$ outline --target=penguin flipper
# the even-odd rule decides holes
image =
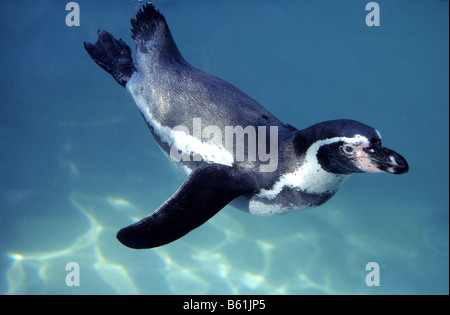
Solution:
[[[176,240],[203,224],[234,199],[244,194],[258,191],[256,179],[249,174],[236,168],[223,165],[212,164],[195,170],[173,196],[152,214],[133,224],[120,230],[117,234],[118,240],[126,246],[137,249],[151,248],[161,246]]]
[[[121,39],[117,40],[109,33],[100,29],[98,32],[98,39],[95,45],[84,41],[84,46],[91,58],[101,67],[113,76],[118,83],[125,87],[126,83],[130,80],[131,76],[136,70],[133,64],[130,47]]]

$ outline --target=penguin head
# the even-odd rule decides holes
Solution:
[[[294,143],[297,153],[304,156],[306,163],[314,159],[320,166],[324,170],[329,173],[348,175],[354,173],[368,172],[372,173],[383,172],[395,174],[402,174],[407,172],[409,168],[406,160],[399,154],[394,151],[382,146],[380,133],[375,129],[359,122],[351,120],[334,120],[316,124],[300,132],[296,137]]]

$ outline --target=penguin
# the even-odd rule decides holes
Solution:
[[[304,129],[298,129],[281,121],[254,100],[229,83],[195,68],[184,59],[176,45],[163,15],[150,3],[143,6],[131,21],[133,38],[136,45],[135,57],[133,61],[130,47],[121,39],[116,39],[106,31],[99,30],[96,44],[84,42],[84,46],[91,58],[131,94],[150,132],[163,152],[188,177],[181,187],[162,205],[148,216],[120,230],[116,237],[123,245],[137,249],[155,248],[173,242],[205,223],[228,204],[255,215],[276,215],[319,206],[329,200],[338,190],[343,182],[352,174],[384,172],[394,174],[404,174],[410,169],[404,157],[392,150],[383,147],[380,133],[375,129],[357,121],[344,119],[321,122]]]

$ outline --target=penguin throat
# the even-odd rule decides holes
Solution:
[[[359,141],[361,136],[358,135],[353,138],[341,137],[337,137],[316,141],[309,146],[298,165],[292,172],[286,173],[280,177],[278,181],[268,190],[262,189],[257,196],[272,200],[286,187],[304,192],[304,193],[321,195],[323,194],[332,195],[336,193],[342,184],[349,176],[351,172],[344,172],[343,167],[341,172],[331,171],[331,168],[324,168],[318,158],[319,150],[324,146],[343,141],[346,142],[352,142]]]

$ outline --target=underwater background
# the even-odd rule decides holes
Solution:
[[[176,242],[156,249],[136,251],[125,247],[114,238],[118,230],[155,210],[177,190],[184,180],[157,147],[132,98],[114,79],[94,63],[83,48],[83,41],[96,42],[98,28],[126,41],[134,51],[130,22],[143,3],[130,0],[79,0],[80,26],[66,26],[66,1],[54,0],[31,2],[0,0],[0,31],[2,42],[0,63],[0,294],[449,294],[449,1],[427,0],[377,1],[380,8],[380,27],[366,25],[366,0],[316,1],[162,0],[152,2],[165,16],[178,47],[186,60],[195,66],[230,82],[259,102],[280,119],[300,129],[325,120],[348,118],[373,126],[381,132],[384,145],[402,154],[409,161],[410,171],[406,175],[364,174],[352,176],[329,202],[318,208],[276,217],[258,217],[227,207],[202,226]],[[369,261],[379,265],[379,286],[366,286]],[[70,261],[79,265],[79,286],[67,286],[66,281],[72,271]]]

